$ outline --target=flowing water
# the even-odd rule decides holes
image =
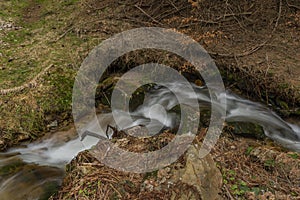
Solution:
[[[150,135],[158,132],[164,127],[173,128],[178,127],[180,120],[180,113],[174,109],[178,104],[175,94],[180,94],[185,103],[192,102],[196,99],[199,103],[200,109],[208,109],[214,106],[220,111],[226,110],[226,122],[249,122],[260,125],[263,128],[265,135],[279,143],[285,147],[295,151],[300,152],[300,130],[299,126],[288,123],[264,106],[229,93],[219,94],[210,94],[206,87],[193,86],[195,92],[190,93],[185,90],[184,84],[178,83],[169,83],[168,88],[156,86],[145,97],[143,103],[131,112],[132,121],[129,122],[124,111],[114,111],[118,120],[114,120],[112,113],[103,114],[98,116],[98,121],[103,130],[106,130],[107,125],[117,126],[115,121],[118,121],[118,129],[127,129],[139,125],[143,125],[148,128]],[[91,148],[99,140],[94,137],[101,134],[98,138],[106,137],[105,131],[100,131],[95,127],[96,122],[95,120],[88,123],[84,130],[88,134],[84,137],[80,137],[64,142],[58,142],[59,138],[56,134],[49,138],[39,142],[34,143],[17,148],[12,148],[8,152],[0,154],[0,199],[44,199],[59,186],[64,175],[64,166],[81,151]],[[214,95],[218,98],[226,98],[226,106],[210,100],[210,95]]]

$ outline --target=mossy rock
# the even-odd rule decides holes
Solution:
[[[253,123],[245,122],[228,122],[225,130],[227,129],[230,133],[243,136],[243,137],[247,137],[259,139],[262,139],[266,137],[263,129],[260,125],[257,125]]]

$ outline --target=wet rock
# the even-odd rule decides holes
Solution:
[[[73,126],[69,128],[71,129],[59,131],[53,133],[49,133],[44,136],[43,139],[50,139],[58,145],[60,145],[64,144],[64,143],[74,139],[78,136],[77,131],[76,133],[75,126],[74,128]]]
[[[228,122],[226,128],[232,133],[237,135],[241,135],[244,137],[248,137],[252,138],[261,139],[265,138],[265,136],[263,128],[259,125],[247,122]]]
[[[199,151],[192,145],[187,151],[184,157],[180,158],[177,162],[174,163],[169,166],[152,173],[146,177],[141,187],[141,191],[155,192],[162,192],[166,193],[170,192],[170,195],[168,199],[173,199],[188,200],[192,199],[196,200],[201,199],[221,199],[219,195],[220,189],[222,185],[222,176],[219,170],[216,166],[210,155],[209,155],[202,159],[199,158]]]
[[[18,170],[5,180],[0,180],[1,187],[0,189],[1,195],[1,199],[27,200],[36,199],[46,199],[58,188],[61,183],[61,180],[64,174],[63,169],[51,167],[32,165],[27,165],[18,169]]]

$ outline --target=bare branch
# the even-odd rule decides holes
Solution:
[[[163,25],[163,24],[155,19],[147,13],[141,8],[137,5],[134,6],[137,8],[144,14],[151,19],[153,20],[151,21],[155,21],[154,22],[159,24],[162,25]]]

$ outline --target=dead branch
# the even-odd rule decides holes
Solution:
[[[169,3],[178,11],[179,10],[173,2],[172,0],[168,0]]]
[[[229,190],[226,185],[225,183],[224,186],[223,186],[226,192],[226,193],[230,199],[231,200],[235,200],[235,199],[231,194]]]
[[[199,23],[210,24],[219,24],[219,22],[212,21],[204,20],[197,19],[197,20],[189,24],[180,25],[178,28],[178,29],[183,28],[184,28],[195,25],[199,25]]]
[[[152,20],[152,21],[161,25],[163,25],[163,24],[155,19],[146,12],[141,8],[137,5],[134,6],[138,9],[144,14]]]
[[[237,54],[233,53],[229,54],[225,54],[219,53],[209,51],[207,52],[211,55],[225,57],[235,58],[238,57],[242,57],[250,55],[259,50],[269,41],[267,40],[262,43],[252,48],[251,49],[241,53]]]
[[[241,13],[231,13],[225,14],[217,18],[216,20],[220,20],[225,18],[228,17],[238,16],[247,15],[251,15],[254,13],[250,12],[243,12]]]
[[[289,3],[288,0],[286,0],[287,5],[290,7],[295,8],[299,10],[300,10],[300,6],[294,5]]]
[[[282,9],[282,0],[280,0],[279,3],[279,8],[277,18],[275,24],[275,25],[272,32],[274,32],[278,26],[280,17],[281,17]]]
[[[68,29],[56,39],[53,41],[51,42],[56,42],[63,38],[64,37],[70,32],[74,29],[73,25],[72,27]]]
[[[184,6],[180,8],[179,7],[177,11],[176,8],[174,11],[172,8],[171,12],[165,12],[161,14],[158,16],[156,16],[160,18],[158,19],[163,19],[170,16],[175,14],[189,7],[189,5],[185,6]]]

